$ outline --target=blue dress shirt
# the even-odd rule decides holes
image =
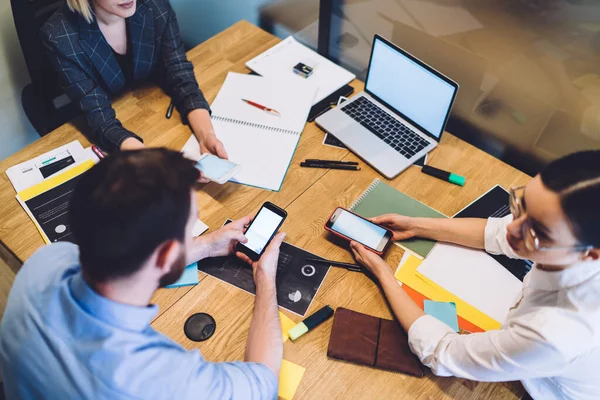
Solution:
[[[274,373],[262,364],[238,362],[216,363],[206,362],[197,350],[189,351],[150,327],[150,322],[157,312],[157,306],[137,307],[114,302],[94,292],[82,278],[78,247],[70,243],[58,243],[44,246],[28,260],[16,276],[0,329],[0,353],[3,378],[7,399],[231,399],[273,399],[277,397],[278,380]]]

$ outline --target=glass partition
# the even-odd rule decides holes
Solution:
[[[459,83],[460,89],[447,130],[521,169],[532,174],[551,159],[582,149],[600,149],[600,2],[596,0],[314,0],[285,0],[268,5],[261,10],[262,19],[295,33],[295,37],[357,74],[360,79],[365,78],[374,33],[380,34]]]

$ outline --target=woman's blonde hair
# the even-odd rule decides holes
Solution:
[[[67,3],[71,11],[79,13],[88,23],[92,23],[93,19],[94,19],[92,11],[91,0],[67,0]]]

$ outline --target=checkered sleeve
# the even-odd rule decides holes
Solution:
[[[175,13],[168,1],[165,1],[166,12],[162,13],[161,17],[166,19],[166,23],[162,38],[161,53],[165,74],[165,88],[173,100],[181,115],[186,117],[189,112],[195,109],[207,109],[210,113],[210,107],[199,87],[195,77],[193,64],[187,59],[183,42],[181,38],[178,24]]]
[[[109,152],[118,150],[123,141],[131,137],[144,141],[138,136],[124,128],[117,118],[108,95],[102,87],[87,74],[83,66],[85,54],[74,47],[75,33],[70,33],[65,27],[58,35],[46,33],[42,29],[41,38],[49,59],[60,81],[64,91],[73,102],[77,103],[86,118],[89,130],[90,140]]]

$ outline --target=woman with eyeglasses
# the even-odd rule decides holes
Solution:
[[[371,271],[379,281],[397,319],[408,334],[411,349],[436,375],[460,377],[480,381],[506,381],[521,380],[529,395],[536,399],[600,399],[600,151],[586,151],[569,155],[551,163],[525,187],[513,188],[510,192],[511,215],[504,218],[476,219],[436,219],[414,218],[398,215],[385,215],[374,218],[374,222],[394,231],[394,241],[418,236],[484,250],[490,253],[535,261],[534,266],[524,279],[522,294],[511,309],[501,329],[467,335],[459,335],[442,322],[425,314],[398,285],[389,266],[378,256],[356,242],[350,244],[357,260]]]

